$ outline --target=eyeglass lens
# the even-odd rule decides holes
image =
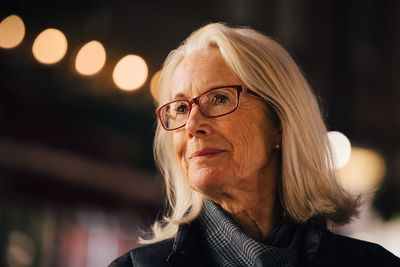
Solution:
[[[219,88],[209,91],[198,97],[197,101],[201,113],[207,117],[215,117],[222,116],[231,112],[236,109],[238,98],[237,96],[238,92],[235,88],[225,87],[227,88]],[[193,100],[178,100],[170,102],[162,107],[159,114],[161,122],[166,129],[175,129],[181,127],[186,124],[190,114],[192,102],[196,102],[196,98]]]

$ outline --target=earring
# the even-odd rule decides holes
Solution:
[[[275,147],[275,149],[280,149],[280,145],[278,144],[276,144]]]

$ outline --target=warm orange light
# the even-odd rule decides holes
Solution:
[[[362,148],[354,148],[353,146],[352,150],[350,160],[346,166],[339,170],[339,177],[341,182],[346,189],[351,192],[356,193],[368,193],[376,189],[382,181],[385,173],[385,163],[382,155],[375,151],[370,149]]]
[[[22,41],[25,35],[25,26],[22,19],[19,16],[15,15],[11,15],[7,17],[0,23],[0,47],[8,49],[13,48],[19,45]]]
[[[105,63],[106,59],[106,52],[103,46],[100,42],[96,41],[91,41],[83,46],[79,51],[76,58],[75,65],[76,70],[80,73],[84,75],[92,75],[100,71],[103,67]]]
[[[64,34],[59,30],[50,28],[41,32],[36,38],[33,44],[32,50],[34,56],[40,63],[47,64],[53,64],[58,62],[65,56],[67,49],[67,40]]]
[[[159,80],[161,74],[161,70],[158,70],[153,76],[150,82],[150,91],[152,96],[156,101],[158,98],[158,93],[157,89]]]
[[[148,70],[146,62],[139,56],[135,55],[127,55],[120,60],[116,65],[113,72],[113,79],[115,83],[121,90],[130,91],[135,90],[141,87],[145,82],[147,78],[148,74]]]

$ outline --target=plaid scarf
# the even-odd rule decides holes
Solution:
[[[302,227],[297,226],[285,219],[283,219],[279,225],[275,227],[264,242],[257,242],[244,233],[232,218],[227,214],[216,204],[209,200],[205,200],[204,208],[199,218],[201,231],[208,245],[208,248],[212,255],[215,262],[218,266],[230,267],[249,266],[261,267],[264,266],[295,266],[300,260],[298,249],[298,245],[302,235]]]

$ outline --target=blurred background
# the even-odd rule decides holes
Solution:
[[[400,1],[387,1],[316,1],[266,0],[140,1],[119,0],[75,1],[0,1],[0,266],[13,267],[91,267],[106,266],[111,260],[131,248],[138,246],[137,239],[161,213],[164,205],[162,183],[152,159],[152,140],[155,128],[154,102],[151,90],[157,82],[157,74],[167,54],[195,29],[210,22],[220,22],[248,26],[272,36],[287,48],[301,67],[321,101],[321,105],[340,162],[340,180],[352,193],[363,193],[367,197],[358,220],[336,230],[344,235],[377,242],[400,257]]]

